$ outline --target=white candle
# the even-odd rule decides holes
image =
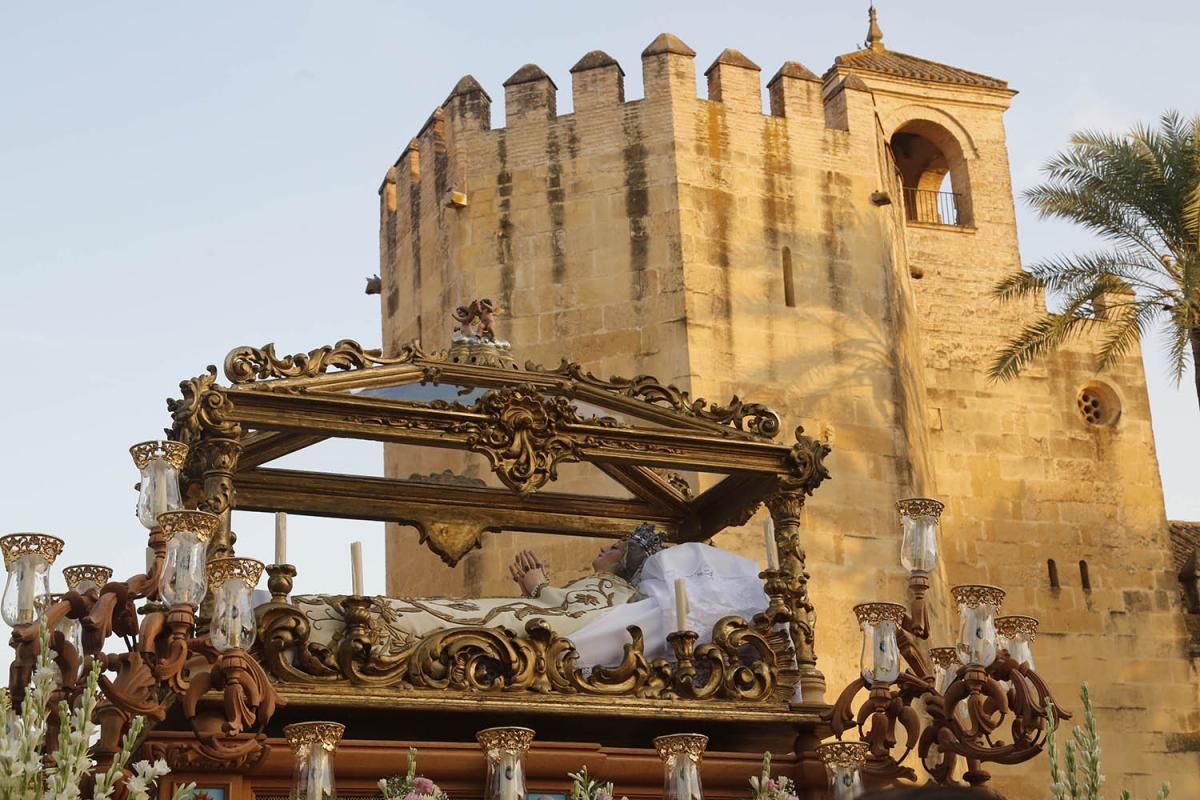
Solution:
[[[155,518],[168,510],[167,495],[167,471],[165,462],[155,460],[149,474],[153,487],[153,511]]]
[[[773,571],[778,570],[779,564],[778,551],[774,533],[774,525],[772,517],[768,516],[764,521],[764,533],[767,564],[767,569]]]
[[[286,564],[287,520],[287,515],[283,512],[275,512],[275,564]]]
[[[363,577],[362,544],[359,540],[351,544],[352,574],[353,595],[358,596],[363,595]]]
[[[677,578],[675,583],[676,630],[683,631],[689,630],[688,625],[688,603],[685,578]]]
[[[37,575],[32,556],[21,556],[16,567],[18,571],[17,579],[19,584],[18,599],[18,621],[22,623],[30,623],[34,621],[36,615],[35,598]]]

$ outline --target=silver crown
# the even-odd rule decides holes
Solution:
[[[627,537],[627,541],[638,546],[649,556],[661,551],[665,546],[665,541],[662,535],[658,533],[654,525],[649,523],[642,523]]]

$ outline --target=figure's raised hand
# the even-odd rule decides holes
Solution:
[[[548,581],[544,565],[531,550],[524,550],[517,553],[509,569],[510,575],[521,587],[523,594],[528,597],[533,597]]]

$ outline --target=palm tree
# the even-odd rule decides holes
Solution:
[[[1007,276],[994,287],[994,296],[1005,301],[1048,293],[1062,302],[1061,311],[1043,314],[1025,326],[998,354],[989,372],[992,379],[1010,380],[1037,357],[1094,328],[1101,333],[1096,366],[1101,372],[1117,362],[1153,328],[1164,330],[1176,385],[1183,378],[1189,358],[1196,364],[1196,391],[1200,401],[1200,115],[1187,120],[1175,112],[1166,112],[1155,129],[1139,125],[1125,135],[1085,131],[1073,134],[1070,147],[1053,158],[1043,168],[1047,181],[1023,194],[1041,217],[1071,220],[1094,232],[1111,245],[1107,250],[1048,258]]]

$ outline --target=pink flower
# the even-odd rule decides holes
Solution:
[[[778,791],[779,787],[776,781],[772,778],[768,778],[766,782],[766,788],[768,792],[774,792]]]
[[[429,794],[433,793],[435,786],[432,780],[423,776],[419,776],[414,779],[413,784],[414,789],[422,794]]]
[[[418,794],[415,792],[409,792],[402,800],[420,800]]]
[[[795,795],[788,795],[786,799],[787,800],[799,800],[799,798]]]
[[[597,795],[596,800],[613,800],[612,795],[606,792],[601,791]]]

